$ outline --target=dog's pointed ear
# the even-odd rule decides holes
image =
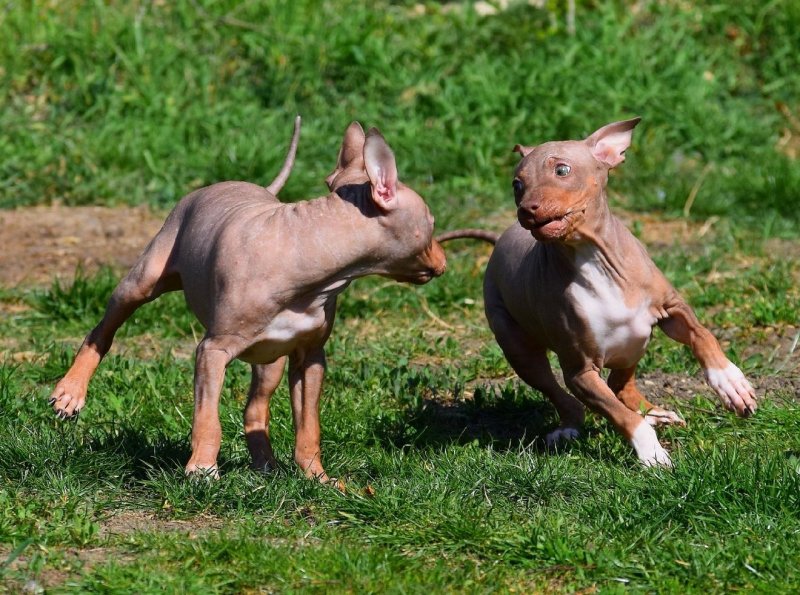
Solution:
[[[359,122],[355,121],[348,126],[345,132],[337,161],[337,169],[345,169],[356,161],[362,159],[365,140],[365,134],[362,127]]]
[[[520,145],[522,144],[516,144],[512,150],[512,152],[516,152],[520,154],[523,158],[527,156],[535,147]]]
[[[332,173],[325,179],[329,187],[340,172],[352,165],[357,165],[363,161],[363,151],[365,140],[365,135],[362,127],[359,122],[354,121],[346,129],[337,159],[337,163]]]
[[[371,183],[373,200],[382,210],[387,211],[394,209],[397,205],[397,187],[398,177],[395,159],[393,152],[380,133],[376,128],[371,128],[367,134],[364,146],[364,159],[366,171]]]
[[[615,167],[624,161],[625,157],[624,152],[631,144],[633,128],[641,121],[640,116],[632,119],[612,123],[602,127],[586,138],[584,142],[588,145],[594,157],[611,168]]]

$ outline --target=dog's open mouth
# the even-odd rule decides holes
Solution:
[[[575,215],[583,212],[583,209],[579,210],[572,209],[560,215],[550,217],[538,221],[534,218],[521,211],[518,214],[518,218],[522,227],[530,231],[535,238],[540,241],[546,241],[555,240],[563,237],[568,234],[574,223],[573,219]]]
[[[558,222],[563,221],[567,218],[567,214],[560,216],[547,219],[540,222],[535,222],[531,225],[531,229],[540,229],[554,222]]]
[[[566,224],[569,213],[554,217],[550,217],[539,221],[532,217],[520,212],[517,216],[522,227],[532,232],[548,231],[551,228],[556,228]]]

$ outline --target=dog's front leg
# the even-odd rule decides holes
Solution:
[[[570,375],[565,372],[565,381],[569,387],[586,406],[606,417],[629,442],[634,449],[641,463],[647,466],[661,465],[667,467],[673,466],[668,453],[660,444],[653,428],[639,414],[632,411],[621,402],[594,368],[589,368]]]
[[[685,421],[677,414],[650,403],[639,391],[636,385],[634,377],[636,366],[625,369],[613,369],[608,376],[607,383],[609,387],[626,407],[633,411],[642,415],[647,422],[652,426],[670,425],[674,424],[684,426],[686,425]]]
[[[708,383],[717,393],[724,405],[729,409],[744,417],[751,415],[757,408],[754,390],[739,368],[727,359],[715,337],[698,320],[690,306],[680,299],[665,307],[668,317],[660,321],[659,325],[669,337],[690,347],[701,365]]]
[[[185,469],[187,475],[200,474],[218,478],[217,459],[221,442],[221,427],[219,419],[219,401],[226,368],[232,358],[229,351],[222,346],[219,341],[206,337],[198,346],[196,352],[194,387],[194,414],[192,430],[192,455]]]
[[[290,356],[289,371],[289,379],[295,435],[295,461],[308,478],[315,478],[322,482],[328,482],[328,477],[321,463],[319,404],[326,364],[324,351],[321,346],[307,351],[298,350]]]

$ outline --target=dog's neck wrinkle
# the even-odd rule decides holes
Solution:
[[[604,192],[593,205],[587,208],[583,224],[576,229],[577,236],[581,239],[573,245],[580,250],[573,250],[573,262],[576,262],[577,252],[588,248],[594,252],[597,260],[618,282],[623,283],[627,282],[628,278],[625,255],[627,243],[626,238],[620,232],[621,223],[611,212],[607,202],[607,198]]]
[[[379,213],[371,198],[368,183],[365,191],[358,186],[350,186],[344,194],[335,192],[309,201],[289,204],[282,232],[292,236],[292,242],[306,245],[303,249],[298,248],[298,252],[321,255],[307,266],[296,268],[295,288],[301,293],[323,291],[331,287],[333,295],[340,293],[352,280],[375,272],[375,252],[379,248],[380,232]]]

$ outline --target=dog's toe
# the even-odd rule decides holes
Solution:
[[[654,427],[670,425],[686,426],[686,423],[677,413],[656,407],[655,407],[646,412],[644,417],[645,421],[650,425]]]

